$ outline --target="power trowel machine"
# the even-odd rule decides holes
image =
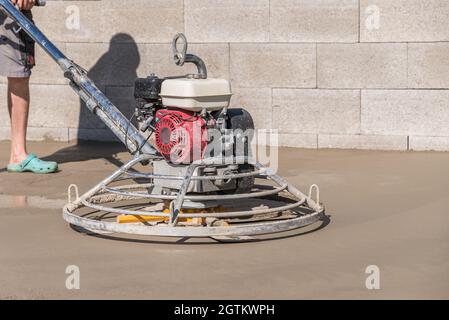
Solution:
[[[8,0],[0,0],[0,6],[61,68],[71,87],[81,98],[89,110],[105,123],[108,127],[127,148],[134,158],[83,195],[79,195],[76,185],[69,186],[69,202],[63,209],[63,218],[73,226],[96,233],[114,233],[174,237],[208,237],[225,241],[256,239],[257,236],[284,232],[315,223],[324,217],[324,208],[319,201],[319,191],[316,185],[311,186],[307,196],[271,170],[256,161],[253,148],[254,125],[250,114],[243,109],[229,107],[232,94],[228,80],[208,78],[206,65],[201,58],[188,52],[187,40],[183,34],[176,35],[172,44],[175,63],[179,66],[189,63],[196,65],[197,73],[180,76],[160,78],[153,74],[145,78],[135,79],[135,90],[137,127],[131,123],[89,79],[85,70],[69,59],[31,22]]]

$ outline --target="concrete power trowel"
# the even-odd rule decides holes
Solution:
[[[252,140],[254,135],[254,125],[250,114],[245,109],[229,108],[232,91],[228,80],[208,78],[206,65],[201,58],[188,52],[187,40],[183,34],[176,35],[172,43],[174,62],[179,66],[189,63],[196,65],[197,73],[171,77],[160,78],[153,74],[146,78],[136,79],[134,96],[136,100],[135,115],[138,125],[134,126],[89,79],[85,70],[69,59],[31,22],[8,0],[0,0],[1,7],[61,68],[71,87],[81,98],[89,110],[104,122],[107,126],[127,148],[134,158],[83,195],[79,195],[76,185],[69,186],[69,202],[63,209],[63,218],[74,227],[96,233],[112,233],[167,237],[198,238],[208,237],[221,241],[246,241],[310,225],[325,218],[324,208],[319,201],[319,188],[315,185],[311,186],[307,196],[272,171],[255,160]]]

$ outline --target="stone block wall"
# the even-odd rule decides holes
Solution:
[[[172,38],[177,32],[184,32],[191,43],[189,50],[206,60],[211,77],[223,77],[231,80],[234,93],[232,106],[245,106],[252,114],[258,128],[279,130],[279,143],[284,146],[312,148],[346,148],[400,150],[449,150],[449,0],[132,0],[49,1],[47,7],[33,9],[36,23],[67,55],[88,70],[90,75],[113,102],[129,117],[133,111],[132,83],[135,77],[155,73],[161,76],[183,74],[194,70],[189,67],[182,69],[173,64],[170,47]],[[31,79],[32,104],[29,135],[30,140],[53,140],[66,141],[78,139],[111,140],[113,135],[80,105],[80,101],[67,85],[58,68],[42,51],[38,49],[38,64]],[[9,125],[5,98],[0,99],[0,140],[9,138]],[[6,97],[5,79],[0,79],[0,97]]]

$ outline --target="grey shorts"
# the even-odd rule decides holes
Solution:
[[[0,9],[0,76],[9,77],[20,77],[22,78],[31,76],[31,70],[34,65],[34,43],[31,43],[29,37],[27,39],[21,30],[18,35],[13,31],[18,29],[17,24],[11,19]],[[31,11],[26,13],[27,18],[32,19]],[[33,45],[33,49],[29,47]]]

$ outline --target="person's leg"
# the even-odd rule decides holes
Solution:
[[[15,23],[0,10],[0,76],[4,76],[8,78],[8,90],[7,94],[8,106],[11,122],[11,145],[10,162],[7,167],[7,171],[17,173],[21,172],[46,173],[52,173],[58,171],[58,163],[50,161],[42,161],[33,153],[28,154],[26,148],[26,138],[29,106],[30,102],[29,83],[29,78],[31,75],[31,70],[34,65],[34,44],[31,38],[26,35],[23,30],[18,35],[13,31]],[[32,21],[32,16],[31,11],[22,11],[28,19]],[[26,52],[22,50],[24,47]]]
[[[8,80],[8,106],[11,122],[11,145],[10,164],[18,164],[28,157],[26,147],[26,138],[28,119],[28,114],[30,101],[29,86],[29,78],[14,78],[10,77]]]

